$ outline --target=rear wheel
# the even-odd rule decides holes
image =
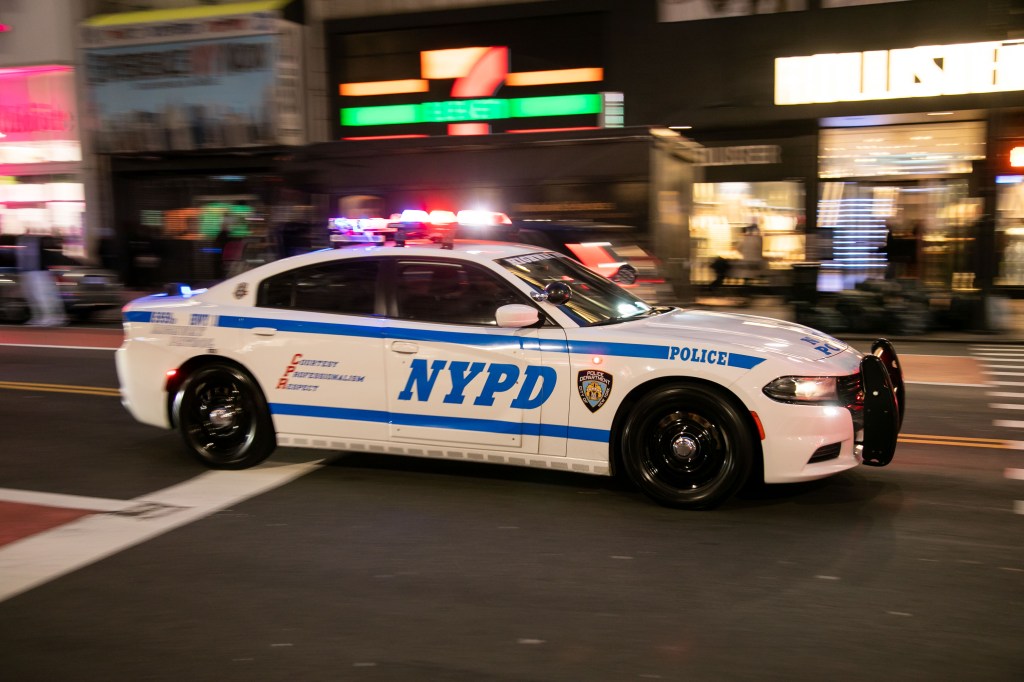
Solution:
[[[233,366],[219,363],[202,367],[189,376],[181,386],[175,398],[176,421],[186,446],[194,455],[210,467],[226,469],[240,469],[254,466],[267,458],[277,445],[269,410],[259,388],[248,374]]]
[[[678,383],[658,387],[639,398],[625,420],[621,434],[622,463],[630,479],[647,495],[658,503],[673,507],[698,509],[716,506],[731,496],[745,483],[751,471],[756,444],[742,411],[732,398],[710,386]]]

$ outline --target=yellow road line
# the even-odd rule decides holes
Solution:
[[[927,444],[951,446],[996,449],[1019,449],[1017,443],[1000,439],[934,435],[928,434],[901,434],[898,439],[899,443],[918,444]]]
[[[0,381],[0,389],[77,394],[88,395],[95,395],[109,397],[120,397],[120,389],[112,388],[38,383],[28,382],[20,382]]]
[[[919,438],[941,440],[961,441],[981,443],[1000,444],[1006,443],[1003,439],[981,438],[953,436],[946,436],[926,434],[901,434],[901,438]]]

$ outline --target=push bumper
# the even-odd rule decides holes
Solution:
[[[871,353],[861,360],[861,373],[864,398],[864,421],[862,439],[856,444],[860,446],[863,464],[870,466],[884,466],[890,463],[894,454],[905,411],[906,399],[902,367],[895,350],[889,340],[879,339],[872,346]]]

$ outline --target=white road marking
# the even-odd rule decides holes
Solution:
[[[42,506],[106,512],[118,511],[132,505],[133,501],[120,500],[21,490],[5,488],[0,488],[0,502],[8,502]]]
[[[1024,393],[1016,392],[987,392],[986,395],[990,397],[1015,398],[1024,398]]]
[[[240,471],[209,471],[183,483],[130,500],[123,509],[104,514],[94,514],[9,544],[0,549],[0,602],[172,530],[203,518],[232,505],[286,484],[320,467],[322,459],[311,462],[296,463],[268,462],[254,468]]]
[[[1024,365],[1018,364],[1012,364],[1008,365],[1004,364],[998,364],[1000,365],[983,363],[983,366],[987,369],[1024,369]]]
[[[1024,421],[1012,420],[994,420],[993,425],[997,427],[1008,428],[1024,428]]]
[[[997,403],[990,403],[988,408],[992,409],[1019,410],[1024,410],[1024,404]]]
[[[1024,469],[1008,468],[1005,471],[1005,477],[1010,479],[1019,480],[1024,480]]]
[[[1024,376],[1024,373],[1016,372],[1004,372],[1001,371],[997,372],[988,372],[991,374],[997,376]]]
[[[971,346],[972,350],[985,351],[1000,351],[1004,350],[1024,352],[1024,346],[1020,345],[978,345],[976,346]]]
[[[990,383],[994,386],[1024,386],[1024,382],[1006,381],[994,381]]]

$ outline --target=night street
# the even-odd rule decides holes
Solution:
[[[1024,349],[1011,345],[904,343],[900,347],[910,381],[908,413],[894,463],[884,469],[863,467],[824,481],[751,491],[709,513],[662,509],[617,480],[556,472],[317,450],[279,449],[269,462],[254,470],[211,473],[184,452],[178,435],[135,423],[118,403],[112,350],[120,333],[73,328],[53,332],[4,327],[0,358],[0,420],[5,446],[0,453],[0,642],[0,678],[12,680],[290,680],[955,679],[1016,680],[1023,666],[1024,545],[1021,541],[1024,460],[1012,410],[1017,388],[997,385]]]

